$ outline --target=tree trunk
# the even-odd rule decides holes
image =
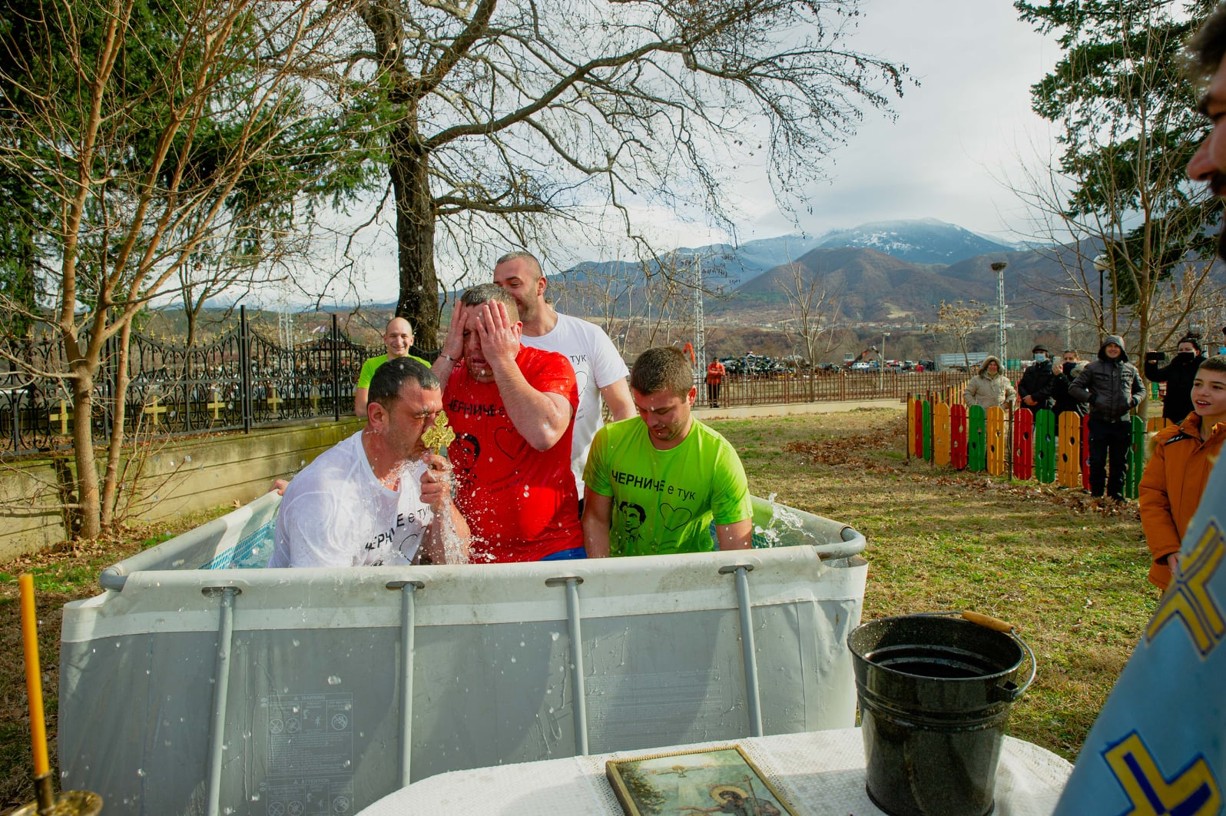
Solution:
[[[435,212],[429,185],[429,155],[419,143],[412,118],[407,117],[395,127],[391,138],[390,171],[396,203],[396,230],[398,247],[399,291],[396,314],[409,320],[414,328],[416,348],[431,351],[439,349],[437,337],[440,316],[439,303],[439,287],[434,262]]]
[[[111,438],[108,449],[100,503],[100,527],[104,530],[112,526],[115,521],[115,511],[120,484],[121,475],[119,467],[125,438],[126,396],[130,379],[128,369],[132,323],[130,319],[124,323],[118,337],[118,348],[115,362],[116,372],[111,423]]]
[[[101,522],[99,485],[92,434],[92,419],[94,376],[98,367],[76,356],[71,363],[74,413],[73,430],[73,443],[76,468],[76,511],[72,516],[75,522],[70,533],[71,538],[94,539],[101,533]],[[66,348],[76,349],[75,337],[71,344],[66,343]]]

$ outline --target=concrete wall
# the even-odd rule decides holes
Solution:
[[[355,417],[339,422],[321,421],[255,431],[251,434],[229,434],[154,442],[143,458],[132,517],[152,521],[252,500],[268,489],[275,478],[291,476],[324,450],[357,431],[362,423]],[[44,459],[3,465],[0,478],[0,560],[45,548],[68,538],[57,495],[57,481],[52,462]]]

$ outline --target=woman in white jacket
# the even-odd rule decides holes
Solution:
[[[997,357],[989,356],[984,361],[976,375],[969,380],[964,391],[964,400],[968,407],[978,405],[986,409],[995,406],[1003,407],[1013,402],[1016,397],[1016,392],[1008,378],[1003,372]]]

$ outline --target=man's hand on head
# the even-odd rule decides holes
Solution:
[[[464,332],[469,309],[462,302],[457,301],[454,308],[450,324],[442,346],[441,353],[455,362],[464,356]]]
[[[481,341],[482,352],[495,375],[516,365],[516,359],[520,349],[520,339],[519,324],[511,319],[504,304],[496,301],[490,301],[473,308],[471,313],[469,329],[478,331]]]

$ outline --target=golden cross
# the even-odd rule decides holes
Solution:
[[[271,395],[267,399],[267,403],[270,409],[270,410],[279,412],[279,406],[282,401],[278,396],[276,388],[274,386],[271,390]]]
[[[59,413],[49,415],[50,421],[58,421],[60,426],[59,435],[68,435],[68,422],[71,418],[71,413],[67,409],[67,404],[65,400],[59,399]]]
[[[454,431],[449,427],[447,415],[441,411],[436,416],[433,425],[422,434],[422,440],[428,447],[436,449],[439,455],[443,454],[444,450],[456,437]]]
[[[217,389],[212,389],[211,393],[213,400],[206,404],[206,408],[212,410],[213,414],[212,419],[216,421],[219,419],[219,413],[222,408],[226,406],[225,402],[221,401]]]
[[[152,423],[154,427],[158,427],[160,420],[160,415],[165,413],[169,410],[164,406],[160,406],[159,399],[156,395],[151,404],[143,408],[143,413],[152,415]]]

